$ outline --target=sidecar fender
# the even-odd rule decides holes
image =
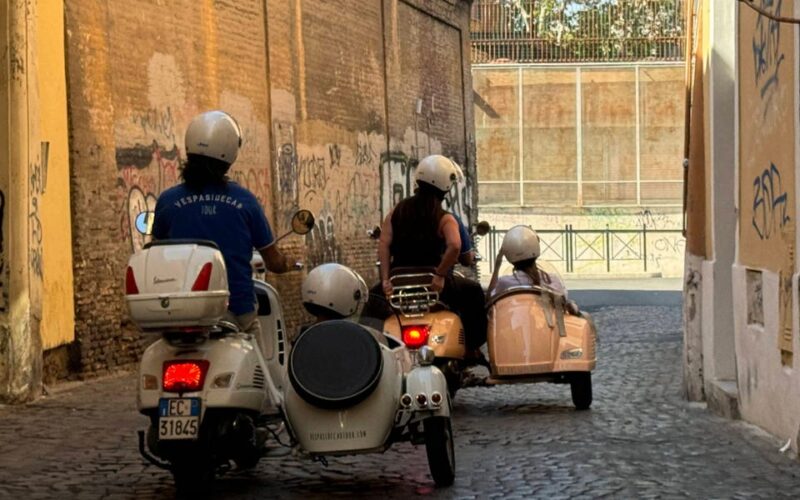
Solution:
[[[431,411],[433,416],[450,416],[450,405],[446,380],[443,373],[435,366],[430,365],[428,366],[418,366],[414,368],[406,375],[405,386],[405,393],[411,396],[412,399],[411,408],[417,411]],[[425,403],[420,405],[419,398],[420,395],[424,395]],[[435,394],[440,398],[440,403],[434,404]]]

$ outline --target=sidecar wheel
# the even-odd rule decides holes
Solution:
[[[573,403],[577,410],[587,410],[591,406],[592,400],[592,389],[591,372],[579,372],[573,374],[570,379],[570,386]]]
[[[455,475],[455,457],[451,421],[450,417],[428,417],[424,422],[425,446],[431,475],[437,487],[445,487],[453,484]]]

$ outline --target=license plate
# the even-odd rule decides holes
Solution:
[[[159,439],[166,440],[197,439],[199,432],[201,398],[161,398],[159,401]]]

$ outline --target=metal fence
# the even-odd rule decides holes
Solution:
[[[616,264],[640,261],[642,272],[648,272],[648,252],[653,250],[648,245],[648,238],[670,235],[681,237],[683,232],[679,229],[653,229],[643,226],[639,229],[575,229],[569,224],[562,229],[549,229],[537,230],[540,240],[542,259],[554,264],[560,264],[567,273],[575,272],[575,263],[604,263],[606,272],[614,272]],[[477,242],[478,251],[489,266],[489,272],[493,272],[495,259],[507,230],[493,228]]]
[[[472,5],[471,32],[473,64],[492,63],[571,62],[657,60],[683,60],[685,41],[685,25],[684,0],[612,0],[598,1],[576,0],[475,0]]]

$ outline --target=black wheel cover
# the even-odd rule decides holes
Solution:
[[[368,397],[378,384],[382,372],[383,362],[380,346],[370,332],[362,326],[351,322],[340,320],[333,320],[320,323],[309,328],[298,336],[289,356],[288,367],[289,379],[296,392],[308,403],[321,408],[334,409],[351,407]]]

